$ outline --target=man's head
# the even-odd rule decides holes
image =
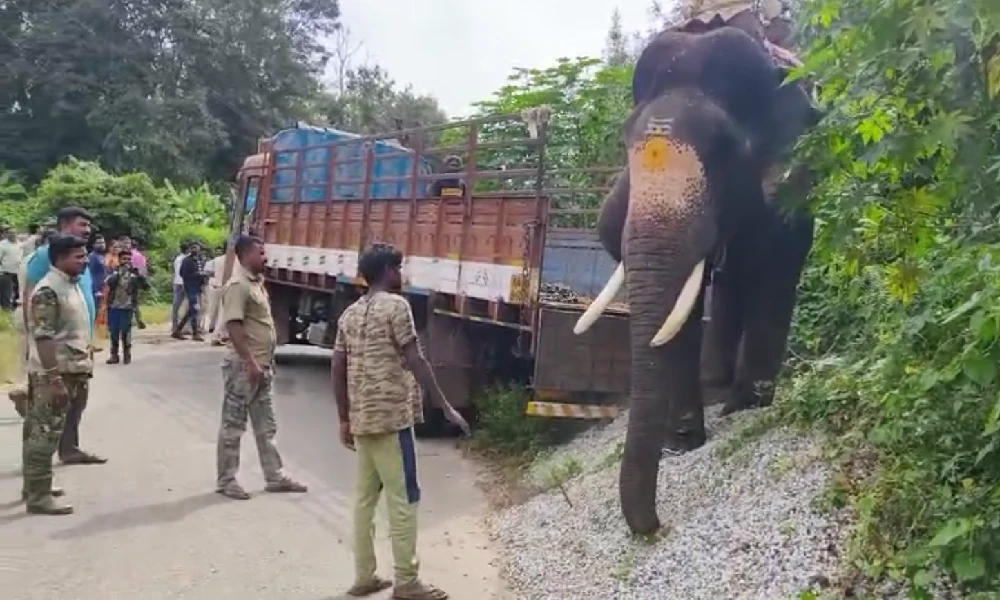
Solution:
[[[71,206],[60,209],[56,214],[56,230],[61,233],[85,239],[89,239],[91,232],[91,226],[92,218],[85,210],[79,207]]]
[[[403,257],[401,252],[390,244],[376,243],[361,255],[359,262],[359,272],[370,287],[395,290],[402,287],[402,278],[401,269]]]
[[[83,273],[87,263],[86,246],[87,242],[85,238],[60,233],[56,233],[49,238],[49,256],[51,264],[57,269],[72,277],[76,277]]]
[[[119,267],[121,268],[130,269],[132,265],[132,259],[131,250],[123,247],[118,250]]]
[[[189,243],[185,242],[181,242],[183,243],[180,243],[179,248],[180,254],[186,254],[188,253]]]
[[[199,243],[195,242],[188,245],[188,254],[191,256],[195,256],[199,255],[201,251],[201,247]]]
[[[451,173],[460,172],[464,167],[464,162],[461,157],[454,155],[450,155],[444,159],[445,172]]]
[[[93,250],[100,253],[104,253],[106,250],[106,242],[104,236],[98,233],[94,238],[93,246]]]
[[[132,250],[132,242],[131,238],[127,235],[122,235],[119,239],[119,247],[123,250]]]
[[[236,255],[242,267],[252,274],[257,275],[263,272],[266,264],[266,258],[264,242],[258,237],[247,235],[241,235],[236,241],[234,249]]]

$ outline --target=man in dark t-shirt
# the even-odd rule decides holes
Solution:
[[[434,181],[431,187],[430,193],[430,197],[464,197],[466,185],[460,178],[456,178],[442,179]],[[445,173],[461,173],[464,168],[463,160],[458,155],[450,155],[445,160]]]

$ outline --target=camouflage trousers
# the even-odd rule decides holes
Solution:
[[[69,393],[68,401],[64,405],[58,406],[52,400],[52,385],[40,375],[30,374],[29,379],[29,396],[23,421],[23,445],[22,449],[24,485],[28,506],[41,502],[50,494],[53,475],[52,461],[62,433],[70,405],[86,403],[89,387],[89,376],[85,374],[63,374],[62,379]]]
[[[277,429],[273,408],[272,391],[274,375],[271,367],[265,367],[263,379],[256,385],[250,382],[244,362],[238,357],[230,355],[225,358],[222,365],[224,384],[224,396],[217,448],[217,486],[221,489],[234,481],[239,468],[241,438],[245,431],[248,417],[252,426],[261,465],[267,483],[278,483],[283,479],[282,460],[274,442]]]

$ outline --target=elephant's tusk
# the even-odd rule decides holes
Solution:
[[[705,262],[704,258],[694,268],[684,285],[670,314],[666,318],[663,324],[650,343],[651,347],[662,346],[671,340],[680,330],[688,318],[701,290]]]
[[[625,280],[625,271],[623,265],[620,262],[618,266],[603,289],[578,320],[573,330],[575,335],[579,335],[587,331],[598,319],[620,290]]]

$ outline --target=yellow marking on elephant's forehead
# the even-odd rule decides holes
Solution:
[[[704,167],[693,147],[661,134],[653,134],[636,141],[629,150],[630,188],[629,214],[658,219],[700,209],[698,199],[706,190]]]

